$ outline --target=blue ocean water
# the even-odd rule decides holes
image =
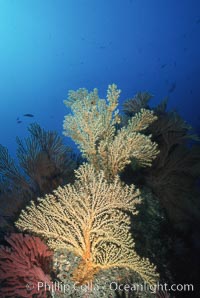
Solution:
[[[153,95],[151,102],[152,107],[160,103],[164,98],[168,97],[168,110],[175,110],[200,134],[200,0],[49,0],[0,0],[0,144],[8,148],[10,155],[15,158],[17,146],[16,137],[23,139],[29,135],[28,128],[31,123],[37,123],[46,130],[55,130],[62,136],[64,116],[69,112],[63,102],[67,97],[69,90],[98,88],[100,97],[105,98],[108,85],[114,83],[122,90],[120,98],[120,110],[124,101],[131,98],[139,91],[146,91]],[[173,146],[168,148],[168,156],[164,156],[163,163],[154,164],[152,171],[145,168],[140,170],[137,164],[133,162],[120,177],[126,184],[133,183],[144,192],[142,207],[139,211],[139,220],[135,219],[133,233],[141,256],[152,258],[152,262],[159,265],[158,270],[164,280],[179,283],[194,283],[199,285],[200,251],[200,238],[199,227],[200,223],[199,186],[199,151],[193,148]],[[5,182],[5,191],[0,190],[1,199],[0,210],[0,243],[5,242],[3,238],[7,232],[14,231],[14,222],[27,202],[51,191],[58,185],[73,181],[74,177],[63,170],[57,171],[48,160],[46,152],[40,151],[36,159],[36,177],[32,177],[23,171],[25,179],[18,186],[11,172],[11,185],[2,179],[4,174],[1,168],[0,183]],[[76,147],[72,140],[63,135],[64,142],[76,151]],[[199,289],[197,296],[181,292],[181,298],[199,297]],[[153,193],[152,197],[145,198],[145,188]],[[0,259],[0,280],[3,280],[1,270],[4,266]],[[161,139],[161,154],[164,152]],[[8,262],[8,270],[13,269]],[[176,164],[173,169],[173,156]],[[7,287],[0,285],[0,290]],[[10,284],[12,289],[12,279]]]
[[[62,135],[62,123],[67,111],[62,101],[67,97],[68,90],[84,87],[91,90],[97,86],[101,97],[105,97],[108,84],[115,83],[122,90],[120,104],[126,99],[132,97],[137,91],[148,91],[154,95],[152,105],[159,103],[164,97],[169,96],[168,109],[177,109],[184,119],[196,127],[200,126],[199,98],[200,86],[200,0],[110,0],[106,1],[84,0],[28,0],[0,0],[0,143],[8,148],[11,155],[15,156],[16,146],[16,136],[22,138],[27,136],[27,128],[30,123],[36,122],[46,129],[56,130]],[[27,113],[35,115],[33,117],[23,117]],[[70,144],[70,140],[66,140],[66,144]]]

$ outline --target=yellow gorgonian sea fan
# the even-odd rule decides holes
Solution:
[[[118,176],[110,183],[105,179],[105,175],[103,171],[97,173],[91,165],[83,164],[76,172],[76,181],[73,185],[69,184],[63,187],[60,187],[51,194],[39,200],[38,206],[34,202],[22,212],[16,224],[20,230],[32,232],[47,239],[49,247],[55,250],[65,248],[81,258],[78,266],[73,273],[73,280],[81,284],[83,284],[93,280],[95,274],[100,271],[115,267],[123,267],[132,269],[136,272],[147,282],[151,284],[155,282],[157,275],[155,272],[155,267],[150,263],[148,259],[141,259],[134,250],[134,241],[130,232],[130,216],[127,215],[126,211],[136,213],[136,205],[140,202],[139,191],[135,189],[134,185],[123,185]]]
[[[132,159],[136,159],[141,166],[151,166],[152,162],[156,157],[158,153],[157,144],[151,141],[151,136],[144,135],[143,132],[150,124],[154,122],[157,118],[152,111],[143,109],[131,118],[126,126],[119,128],[120,118],[118,109],[118,102],[120,91],[115,84],[108,85],[107,95],[107,99],[100,99],[96,88],[90,93],[85,89],[80,89],[76,91],[70,91],[68,100],[64,101],[65,105],[72,110],[65,117],[63,125],[64,131],[64,135],[71,137],[78,146],[83,156],[88,162],[94,166],[97,171],[102,170],[104,171],[107,179],[112,180],[118,174],[130,163]]]

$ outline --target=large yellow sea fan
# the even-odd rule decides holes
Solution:
[[[73,273],[73,279],[81,284],[92,280],[94,276],[100,270],[104,270],[115,267],[123,267],[135,270],[147,283],[154,283],[157,276],[154,266],[149,263],[148,259],[141,259],[134,250],[134,242],[130,230],[130,218],[125,211],[136,213],[136,205],[140,202],[139,191],[135,189],[134,185],[123,185],[117,175],[111,184],[105,179],[105,175],[103,171],[97,173],[91,165],[85,164],[76,171],[77,181],[72,185],[69,184],[64,187],[59,187],[52,195],[48,195],[44,198],[39,200],[38,206],[34,202],[22,212],[16,224],[18,228],[24,231],[29,231],[46,238],[50,247],[55,250],[65,248],[80,257],[80,263]]]

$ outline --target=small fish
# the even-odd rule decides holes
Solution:
[[[18,116],[16,120],[16,121],[18,124],[22,123],[22,122]]]
[[[32,114],[27,113],[27,114],[22,115],[25,117],[34,117],[34,115]]]
[[[161,68],[165,68],[167,64],[163,64],[162,63]]]
[[[171,86],[168,90],[169,93],[175,92],[174,91],[176,88],[176,82],[174,82],[171,84]]]

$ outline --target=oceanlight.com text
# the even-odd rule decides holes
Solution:
[[[174,284],[170,285],[166,283],[163,284],[159,283],[152,285],[150,285],[146,283],[132,283],[122,284],[113,281],[113,282],[110,283],[110,289],[115,290],[113,291],[118,291],[137,292],[148,292],[155,293],[160,291],[169,292],[167,293],[174,292],[193,292],[194,290],[194,285],[192,284]]]
[[[110,289],[110,292],[116,291],[121,292],[123,291],[128,292],[148,292],[155,293],[161,291],[170,293],[181,292],[194,292],[194,284],[174,284],[170,285],[166,283],[160,284],[162,283],[153,284],[155,285],[150,285],[146,283],[121,283],[114,281],[107,283],[104,285],[99,285],[96,283],[91,282],[81,286],[77,283],[73,283],[53,282],[49,283],[41,281],[37,283],[37,291],[40,292],[41,290],[53,293],[58,292],[64,293],[68,293],[72,291],[76,291],[84,293],[88,292],[92,292],[96,293],[100,291],[106,290]],[[28,283],[26,288],[30,290],[29,291],[33,290],[34,286],[32,283]]]

